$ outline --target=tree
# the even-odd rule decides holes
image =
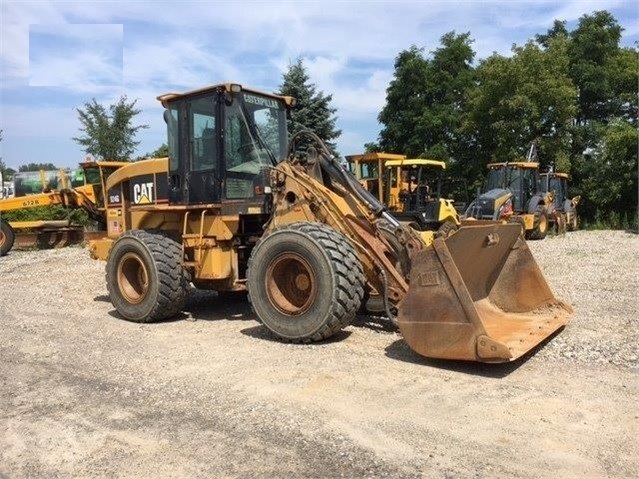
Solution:
[[[169,157],[169,151],[168,144],[164,143],[148,155],[148,157],[153,158]]]
[[[559,37],[568,37],[568,31],[566,28],[567,21],[554,20],[552,28],[548,30],[546,34],[539,34],[535,35],[535,41],[545,48],[548,48],[552,39]]]
[[[577,28],[569,34],[571,40],[569,49],[570,63],[570,74],[579,91],[579,113],[577,117],[577,123],[581,125],[589,121],[606,121],[615,108],[612,102],[615,92],[613,86],[612,72],[615,59],[619,53],[619,45],[622,29],[614,17],[608,11],[598,11],[590,15],[585,15],[581,17]]]
[[[422,54],[423,50],[413,45],[407,50],[400,52],[394,63],[394,77],[386,91],[386,103],[378,116],[378,120],[383,126],[379,136],[379,145],[382,151],[405,154],[411,156],[417,156],[423,152],[425,147],[425,141],[419,128],[419,119],[426,106],[425,95],[428,64]]]
[[[50,171],[59,169],[53,164],[51,163],[28,163],[28,164],[20,166],[18,172],[36,172],[41,170]]]
[[[401,153],[411,156],[427,156],[431,158],[446,160],[459,160],[462,155],[467,155],[466,139],[462,137],[459,131],[465,109],[468,91],[474,87],[474,70],[472,66],[474,55],[471,45],[470,33],[457,34],[453,31],[441,36],[441,46],[432,52],[431,58],[424,58],[423,50],[414,46],[400,53],[396,59],[394,77],[387,90],[386,104],[380,113],[378,119],[383,126],[380,135],[380,147],[386,151]]]
[[[574,190],[584,198],[582,212],[587,220],[594,220],[615,227],[620,227],[618,220],[620,215],[633,216],[632,207],[637,204],[637,159],[637,90],[639,63],[636,52],[632,49],[619,47],[622,29],[615,18],[607,10],[580,17],[577,28],[570,33],[569,57],[570,61],[570,74],[578,89],[578,108],[571,134],[571,159]]]
[[[441,36],[441,46],[433,52],[432,59],[429,63],[429,69],[427,107],[421,118],[425,125],[425,134],[428,147],[425,155],[439,159],[445,160],[452,159],[461,160],[468,148],[460,131],[463,116],[466,111],[468,95],[474,87],[475,72],[472,64],[475,54],[471,46],[472,42],[469,32],[457,35],[454,31]]]
[[[7,167],[2,158],[0,156],[0,172],[2,175],[4,181],[6,181],[11,180],[15,171],[14,169]],[[0,130],[0,143],[2,140],[2,134],[3,130]]]
[[[137,161],[144,160],[150,158],[159,158],[168,157],[169,155],[168,144],[164,143],[151,153],[147,153],[141,156],[139,156],[134,160]]]
[[[576,113],[576,89],[568,74],[568,39],[564,36],[557,36],[548,40],[547,49],[543,50],[531,40],[522,47],[513,47],[514,56],[507,58],[496,54],[481,62],[477,70],[479,86],[471,95],[471,109],[465,124],[466,134],[477,138],[483,160],[511,161],[523,158],[531,143],[536,140],[540,153],[540,161],[548,163],[561,159],[563,169],[568,168],[570,122]]]
[[[297,99],[296,108],[292,113],[288,123],[289,134],[293,135],[303,129],[310,130],[319,136],[327,145],[332,154],[339,157],[334,141],[341,135],[341,130],[336,129],[336,109],[331,107],[332,95],[326,95],[321,91],[317,92],[317,87],[312,83],[301,59],[298,59],[295,63],[290,65],[287,72],[283,76],[283,81],[279,88],[279,94],[291,96]]]
[[[608,219],[612,216],[619,218],[634,218],[638,202],[638,186],[637,182],[638,160],[637,144],[639,140],[639,136],[636,128],[622,119],[617,119],[602,127],[599,144],[590,155],[581,158],[578,164],[578,169],[582,176],[577,193],[581,194],[585,200],[584,204],[586,217],[593,218],[597,214]]]
[[[13,176],[16,172],[14,168],[7,167],[3,160],[0,157],[0,174],[1,172],[4,180],[4,181],[8,181],[12,180]]]
[[[136,133],[141,129],[148,128],[148,125],[132,126],[132,119],[142,111],[135,108],[136,100],[127,103],[127,97],[123,95],[118,102],[106,108],[94,99],[90,102],[85,103],[83,108],[76,108],[82,126],[79,130],[86,134],[80,137],[74,137],[73,140],[83,146],[85,152],[99,159],[126,161],[130,158],[139,142],[134,140]]]

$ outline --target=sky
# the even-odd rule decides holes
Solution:
[[[386,89],[393,77],[393,64],[398,53],[414,45],[430,53],[438,47],[441,36],[448,32],[470,32],[477,61],[496,52],[510,56],[512,44],[521,45],[538,33],[546,33],[555,19],[566,20],[571,31],[581,16],[599,10],[609,10],[624,29],[621,45],[632,47],[639,41],[639,3],[634,0],[545,0],[459,1],[453,0],[409,1],[211,1],[56,1],[0,0],[0,127],[2,134],[0,156],[7,166],[15,169],[26,163],[52,163],[59,167],[74,167],[86,157],[83,149],[71,139],[82,134],[76,109],[93,99],[107,107],[124,95],[143,111],[134,118],[134,123],[150,125],[135,136],[140,142],[135,157],[153,151],[167,140],[158,95],[169,92],[183,92],[218,83],[233,82],[267,91],[277,91],[288,66],[301,57],[313,84],[322,92],[333,95],[332,107],[336,108],[337,126],[343,132],[336,145],[341,156],[363,152],[364,143],[377,141],[380,129],[377,117],[385,102]]]

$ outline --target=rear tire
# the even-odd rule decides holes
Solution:
[[[343,235],[323,224],[305,222],[292,224],[273,231],[259,241],[252,252],[247,273],[249,300],[260,321],[279,338],[293,342],[308,342],[326,339],[350,324],[360,306],[364,292],[365,279],[362,267],[352,245]]]
[[[182,266],[182,249],[179,243],[162,233],[153,233],[141,230],[133,230],[125,233],[113,244],[106,265],[106,280],[108,293],[112,303],[120,315],[131,321],[145,323],[167,319],[181,312],[187,299],[188,285],[185,272]]]
[[[528,239],[535,240],[541,240],[545,238],[548,232],[549,221],[547,211],[544,206],[541,205],[536,208],[534,215],[533,225],[533,229],[528,233]]]
[[[14,244],[15,238],[15,233],[13,229],[10,224],[3,220],[0,220],[0,256],[6,255],[12,248]]]

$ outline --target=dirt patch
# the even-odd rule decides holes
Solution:
[[[10,478],[63,477],[129,478],[294,477],[499,477],[529,478],[550,477],[639,477],[639,413],[635,412],[639,388],[637,293],[639,289],[639,241],[636,235],[610,231],[573,233],[528,243],[554,292],[576,309],[570,323],[550,340],[516,363],[495,365],[429,360],[415,355],[386,320],[363,316],[333,339],[319,344],[293,345],[277,341],[255,319],[244,298],[219,298],[213,293],[195,294],[180,319],[142,326],[118,318],[106,295],[104,264],[89,259],[87,251],[78,247],[44,251],[15,251],[0,260],[0,475]]]

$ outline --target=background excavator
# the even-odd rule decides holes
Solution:
[[[35,173],[39,178],[40,192],[9,198],[0,199],[0,257],[6,254],[13,248],[16,230],[52,228],[64,228],[69,226],[69,221],[63,220],[9,221],[2,217],[3,213],[13,211],[53,205],[60,205],[70,209],[80,208],[88,212],[89,217],[104,227],[106,222],[105,217],[104,198],[105,184],[106,180],[111,173],[121,167],[128,164],[127,162],[103,161],[90,161],[80,163],[81,174],[70,178],[64,170],[57,173],[54,190],[50,178],[40,173]],[[16,182],[16,194],[20,193],[19,182]]]
[[[170,93],[157,97],[164,107],[168,133],[169,160],[145,160],[120,168],[107,179],[108,237],[90,243],[91,256],[106,261],[106,283],[111,302],[121,317],[134,322],[152,322],[177,315],[184,307],[190,286],[224,292],[248,290],[248,298],[257,317],[273,334],[285,341],[308,342],[326,339],[348,325],[370,293],[382,296],[387,316],[396,324],[408,345],[422,356],[488,362],[508,362],[523,355],[567,323],[571,308],[555,298],[520,233],[520,226],[496,223],[462,227],[447,238],[437,238],[428,246],[419,232],[400,224],[332,155],[318,136],[305,130],[287,138],[286,115],[296,100],[232,84],[220,84],[185,93]],[[384,234],[378,225],[390,225]]]

